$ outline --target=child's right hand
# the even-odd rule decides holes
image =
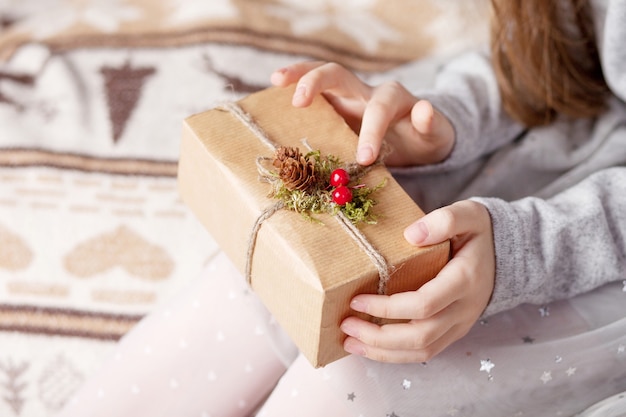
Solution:
[[[391,154],[385,158],[385,163],[390,166],[407,166],[428,164],[440,162],[450,154],[455,140],[455,132],[449,120],[433,108],[428,101],[417,99],[398,83],[391,82],[375,87],[368,86],[354,74],[338,64],[318,62],[302,62],[276,71],[272,74],[271,81],[275,86],[286,86],[297,82],[297,86],[292,102],[295,107],[305,107],[311,104],[313,97],[320,93],[324,95],[337,111],[359,135],[356,161],[363,165],[370,165],[377,159],[384,139],[391,145]]]

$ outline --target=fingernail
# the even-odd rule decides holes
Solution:
[[[358,338],[359,337],[359,333],[357,329],[353,326],[349,325],[351,324],[342,323],[340,327],[340,328],[346,335]]]
[[[423,242],[428,237],[429,233],[427,226],[424,222],[420,221],[414,223],[405,229],[404,236],[407,241],[412,244],[417,245]]]
[[[284,76],[288,70],[286,69],[288,68],[280,68],[272,73],[270,79],[271,83],[275,85],[282,85],[283,79],[284,81]]]
[[[350,304],[350,307],[354,310],[360,312],[367,312],[367,306],[365,303],[358,299],[353,299]]]
[[[351,339],[347,339],[344,344],[344,350],[348,352],[349,353],[361,356],[365,356],[366,352],[364,348],[356,341]]]
[[[293,99],[294,103],[303,99],[306,97],[307,88],[306,85],[298,85],[294,93]]]
[[[356,158],[357,162],[364,165],[369,164],[372,162],[374,153],[372,148],[371,145],[362,145],[358,147],[357,152]]]

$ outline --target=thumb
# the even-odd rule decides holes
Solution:
[[[455,139],[455,130],[448,118],[434,108],[430,102],[426,100],[420,100],[411,108],[411,122],[415,130],[424,141],[422,145],[431,152],[431,158],[425,162],[428,163],[439,162],[447,157],[452,150]]]
[[[449,125],[446,118],[442,114],[435,110],[431,103],[426,100],[418,100],[411,110],[411,118],[414,128],[422,135],[428,137],[439,137],[444,136],[450,133],[448,130]]]
[[[477,202],[467,200],[454,203],[449,206],[443,207],[433,211],[407,227],[404,231],[404,237],[411,244],[418,246],[423,246],[435,244],[451,239],[456,236],[470,232],[474,232],[481,224],[476,220],[481,218],[481,211],[485,210],[484,206]]]

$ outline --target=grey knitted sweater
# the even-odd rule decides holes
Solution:
[[[501,108],[497,84],[486,54],[472,53],[458,58],[442,69],[431,91],[416,92],[418,96],[428,99],[452,121],[456,131],[456,142],[450,158],[440,164],[396,170],[394,176],[426,211],[460,199],[471,198],[487,206],[492,219],[496,253],[496,282],[491,301],[483,315],[487,316],[526,303],[542,304],[577,295],[613,281],[626,279],[626,0],[598,0],[593,2],[595,23],[604,74],[613,93],[608,110],[601,117],[574,121],[561,119],[549,126],[527,130],[510,119]]]

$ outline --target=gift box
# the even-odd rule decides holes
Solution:
[[[348,164],[354,161],[357,136],[322,95],[308,108],[296,108],[291,105],[292,88],[268,88],[234,103],[229,103],[190,117],[184,121],[178,173],[180,196],[232,261],[249,280],[251,287],[314,367],[323,366],[347,355],[342,346],[345,336],[338,327],[344,318],[357,314],[349,308],[350,299],[361,293],[393,293],[415,290],[435,276],[449,259],[449,242],[420,249],[410,245],[403,238],[403,228],[423,216],[423,212],[394,180],[383,164],[378,164],[367,171],[359,181],[377,190],[370,195],[374,202],[375,223],[347,224],[339,210],[308,216],[281,206],[268,195],[271,185],[261,180],[259,162],[274,156],[277,145],[317,151],[322,155],[329,155]]]

